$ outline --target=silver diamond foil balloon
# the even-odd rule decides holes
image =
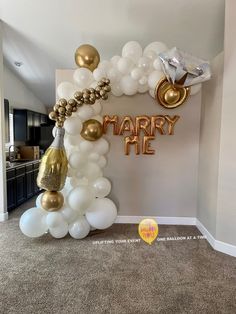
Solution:
[[[184,87],[188,87],[197,84],[201,83],[210,79],[211,77],[210,65],[208,61],[203,60],[193,56],[175,47],[167,51],[160,53],[159,56],[164,73],[166,77],[170,83]]]

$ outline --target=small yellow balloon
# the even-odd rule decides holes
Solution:
[[[143,220],[139,223],[138,231],[140,236],[144,241],[150,245],[151,245],[158,235],[158,227],[157,222],[153,219],[148,218]]]
[[[86,140],[91,141],[95,141],[102,137],[103,133],[103,127],[101,123],[97,120],[93,119],[86,120],[88,121],[83,122],[83,128],[82,126],[81,136]]]
[[[96,48],[88,44],[84,44],[77,48],[75,52],[75,60],[76,64],[80,67],[88,68],[91,72],[92,71],[97,68],[98,65],[100,61],[100,56]]]

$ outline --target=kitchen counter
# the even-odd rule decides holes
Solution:
[[[42,160],[20,160],[18,161],[14,161],[9,164],[9,166],[6,166],[6,170],[9,170],[14,169],[20,167],[24,165],[28,165],[37,163],[41,161]]]

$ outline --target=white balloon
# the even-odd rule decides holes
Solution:
[[[116,67],[118,62],[119,61],[121,57],[117,55],[116,55],[112,57],[110,61],[112,64],[112,65]]]
[[[155,89],[158,82],[162,77],[163,79],[163,72],[159,71],[156,70],[156,71],[151,72],[151,73],[148,78],[148,84],[151,90],[152,88],[153,90]]]
[[[99,160],[100,156],[98,153],[94,152],[93,152],[89,154],[88,159],[89,161],[96,162]]]
[[[111,185],[110,181],[106,178],[102,177],[98,177],[95,181],[92,182],[92,186],[94,189],[95,196],[99,198],[103,198],[109,194],[111,190]]]
[[[191,94],[191,96],[197,94],[201,89],[201,84],[198,84],[191,86],[190,96]]]
[[[79,181],[78,177],[74,176],[76,177],[71,177],[70,179],[70,183],[73,188],[77,187],[79,185]]]
[[[108,141],[103,138],[101,138],[95,142],[94,145],[94,152],[98,153],[99,155],[103,155],[108,153],[109,149],[109,145]]]
[[[55,139],[57,129],[55,125],[52,130],[52,134]]]
[[[73,177],[75,174],[75,169],[74,169],[70,167],[68,167],[67,174],[67,178]]]
[[[149,88],[148,84],[139,84],[138,88],[138,92],[141,93],[146,93],[149,89]]]
[[[64,127],[66,132],[71,135],[75,135],[80,134],[80,133],[82,129],[82,124],[81,120],[77,117],[71,117],[67,119],[66,120],[64,123]]]
[[[143,75],[143,70],[140,68],[136,68],[138,67],[134,68],[131,72],[131,77],[135,80],[139,80]]]
[[[47,213],[47,212],[40,208],[34,207],[35,208],[31,208],[24,212],[20,219],[19,226],[23,234],[24,234],[29,237],[39,237],[43,235],[48,229],[45,218]]]
[[[92,150],[94,149],[94,144],[92,142],[84,140],[85,141],[83,141],[79,144],[79,148],[81,152],[85,153],[89,153],[93,151]]]
[[[143,55],[147,57],[152,61],[153,61],[158,57],[157,53],[152,50],[147,50]]]
[[[100,101],[98,100],[95,102],[96,103],[90,106],[93,108],[94,115],[96,115],[100,114],[102,110],[102,106]]]
[[[131,77],[132,76],[127,75],[122,78],[120,82],[121,90],[122,88],[123,93],[130,96],[136,94],[138,89],[138,82]]]
[[[102,124],[103,124],[103,117],[99,115],[95,115],[97,116],[94,116],[90,119],[94,119],[98,121]]]
[[[139,84],[143,85],[147,84],[148,80],[146,76],[144,76],[139,80]]]
[[[85,164],[87,160],[86,156],[82,153],[77,151],[74,151],[74,152],[70,154],[69,159],[69,164],[72,168],[77,169],[81,168]]]
[[[156,58],[153,63],[153,66],[155,70],[162,71],[162,68],[160,58]]]
[[[134,66],[134,64],[132,60],[128,58],[124,57],[122,58],[118,61],[117,67],[119,71],[123,74],[127,74],[131,71]]]
[[[89,86],[90,88],[94,88],[94,90],[97,86],[97,81],[94,80]],[[72,115],[74,114],[73,112]]]
[[[50,234],[55,238],[62,238],[66,236],[68,232],[68,223],[67,223],[64,221],[62,221],[62,222],[59,226],[52,228],[49,229]]]
[[[148,52],[149,51],[153,51],[158,55],[162,52],[167,50],[168,49],[166,45],[164,43],[160,42],[153,42],[151,43],[147,46],[146,47],[144,50],[144,54],[145,56]]]
[[[98,159],[98,163],[97,163],[100,168],[104,168],[107,164],[107,160],[104,156],[100,156],[99,161]]]
[[[98,198],[94,200],[94,201],[91,205],[86,212],[86,217],[88,221],[89,224],[95,228],[100,229],[105,229],[111,226],[114,222],[117,216],[117,209],[115,205],[110,199],[106,198]]]
[[[117,84],[112,84],[111,87],[111,92],[114,96],[118,97],[123,95],[123,92],[119,83],[115,83]]]
[[[76,82],[79,87],[83,89],[84,88],[88,87],[93,81],[94,80],[92,72],[89,69],[85,68],[79,68],[75,70],[73,76],[74,81]]]
[[[155,90],[151,89],[149,91],[150,96],[153,98],[155,98]]]
[[[98,66],[99,69],[102,69],[106,74],[107,72],[112,66],[111,62],[107,60],[103,60],[105,61],[100,62]]]
[[[68,82],[63,82],[59,84],[57,88],[57,94],[59,98],[63,98],[68,99],[73,98],[74,93],[76,92],[76,88],[72,83]]]
[[[151,67],[151,62],[149,58],[144,56],[142,57],[138,60],[138,67],[143,70],[143,72],[147,73]]]
[[[81,120],[89,120],[94,114],[94,112],[92,106],[86,105],[83,106],[79,109],[78,113],[77,113]]]
[[[93,72],[93,76],[96,81],[100,81],[102,78],[106,77],[106,71],[105,73],[104,69],[100,68],[96,68]]]
[[[88,162],[84,167],[82,170],[83,175],[90,181],[95,180],[97,178],[102,176],[102,172],[100,168],[96,163],[92,162]]]
[[[62,222],[63,224],[63,217],[61,213],[59,212],[49,212],[46,217],[46,223],[48,227],[49,228],[53,228],[58,227]]]
[[[69,225],[69,232],[72,237],[76,239],[82,239],[86,237],[89,234],[90,230],[90,226],[88,222],[84,216],[80,216],[78,219]]]
[[[142,56],[142,48],[140,44],[138,42],[134,41],[130,41],[125,44],[122,49],[122,57],[127,57],[131,59],[135,62]]]
[[[44,193],[41,193],[37,196],[36,201],[36,207],[38,208],[42,208],[41,201],[43,194]]]
[[[82,211],[80,210],[85,210],[91,203],[94,198],[94,196],[92,190],[85,186],[80,186],[73,189],[72,189],[67,198],[67,202],[69,206],[70,207],[75,210]]]
[[[114,67],[110,68],[107,72],[107,78],[110,79],[111,84],[116,82],[120,80],[121,78],[121,73],[115,68]]]
[[[78,212],[74,210],[67,206],[64,206],[61,210],[60,208],[60,213],[61,213],[64,219],[67,223],[70,223],[75,220],[78,214]]]
[[[69,135],[68,138],[68,142],[72,147],[74,146],[78,146],[83,139],[79,134],[75,135]]]

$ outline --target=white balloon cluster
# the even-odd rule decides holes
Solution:
[[[93,106],[85,105],[65,121],[64,127],[65,129],[65,147],[69,164],[68,173],[65,185],[62,192],[65,202],[64,206],[58,211],[54,212],[48,212],[41,208],[41,201],[42,193],[37,198],[36,203],[36,207],[30,209],[23,214],[20,220],[20,227],[23,233],[30,237],[38,237],[49,231],[52,236],[56,238],[63,238],[68,232],[74,239],[81,239],[87,236],[91,229],[105,229],[111,226],[115,221],[117,214],[117,210],[115,205],[111,200],[105,197],[111,192],[111,184],[109,180],[103,176],[102,169],[106,166],[107,162],[105,155],[108,153],[109,147],[108,141],[102,138],[94,142],[84,140],[80,135],[82,127],[82,122],[91,118],[95,118],[102,121],[100,114],[102,107],[100,101],[97,101]],[[55,127],[52,134],[55,136]]]
[[[163,43],[159,42],[153,42],[146,46],[144,50],[138,42],[134,41],[131,41],[126,43],[122,49],[122,53],[121,56],[117,55],[113,56],[110,60],[101,61],[96,69],[92,72],[85,68],[80,68],[75,71],[73,76],[74,80],[74,84],[67,82],[63,82],[58,86],[57,91],[59,98],[65,98],[67,99],[72,98],[75,91],[89,86],[94,87],[96,86],[96,82],[100,80],[104,77],[109,78],[111,82],[111,91],[114,96],[120,96],[125,95],[129,96],[134,95],[137,93],[144,93],[148,92],[154,99],[154,91],[158,82],[164,75],[161,65],[161,62],[158,56],[161,52],[168,50],[167,46]],[[192,86],[191,91],[191,95],[197,94],[201,88],[201,84]]]

